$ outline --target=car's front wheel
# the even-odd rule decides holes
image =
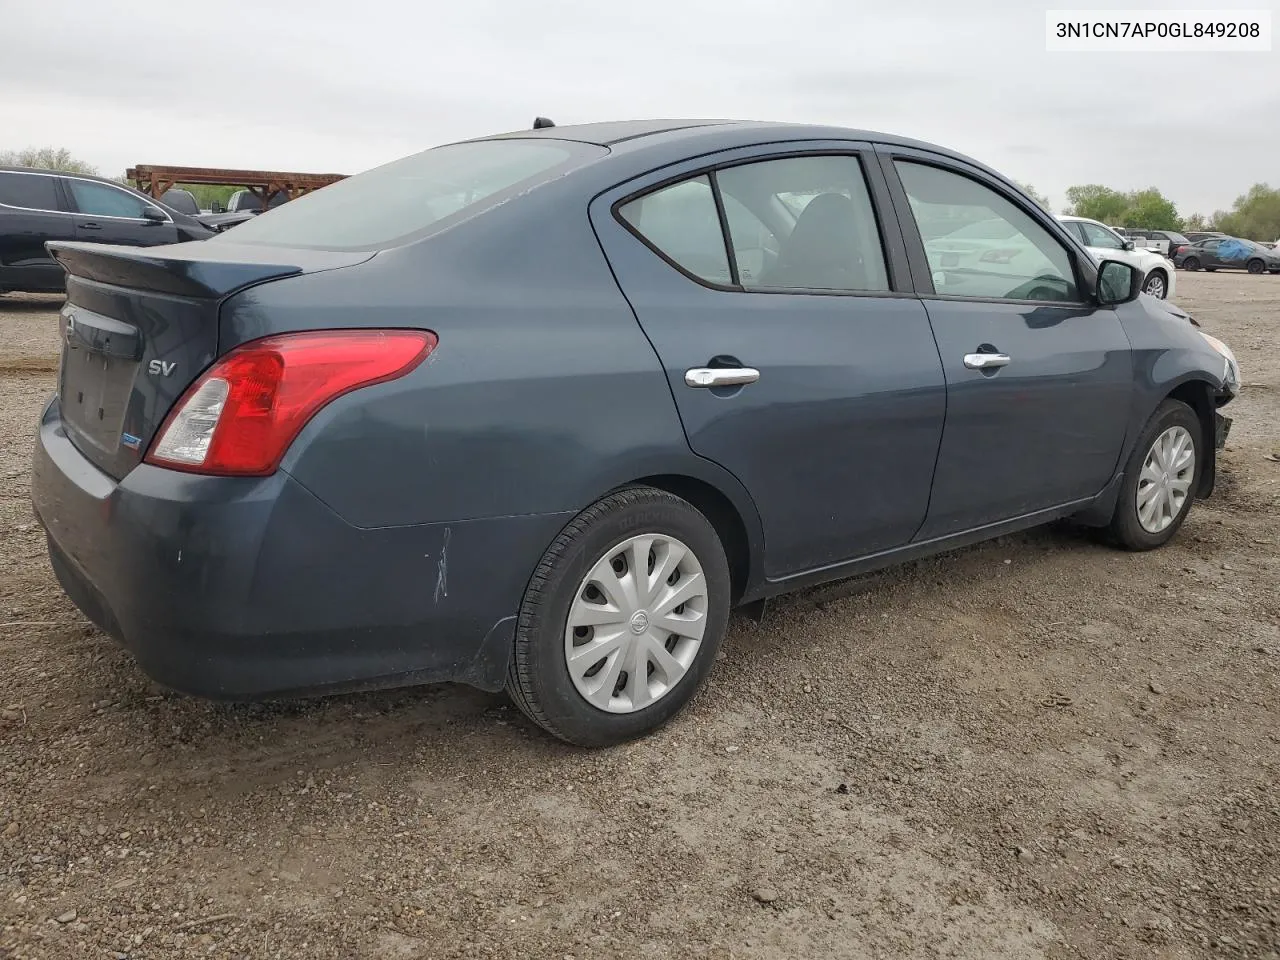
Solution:
[[[1202,459],[1202,427],[1194,411],[1182,401],[1167,398],[1157,409],[1145,427],[1126,464],[1120,493],[1111,525],[1111,533],[1121,546],[1131,550],[1149,550],[1163,545],[1177,532],[1191,507],[1199,481]]]
[[[1200,269],[1200,261],[1195,257],[1187,257],[1183,263],[1183,268],[1189,271],[1194,271]]]
[[[1158,269],[1152,271],[1146,279],[1143,288],[1143,292],[1160,299],[1165,299],[1167,296],[1167,287],[1168,279],[1164,271]]]
[[[635,487],[611,494],[579,514],[552,543],[534,573],[521,606],[507,688],[513,700],[529,718],[557,737],[582,746],[611,746],[652,732],[673,717],[697,691],[714,662],[727,625],[731,586],[726,553],[712,524],[687,501],[655,488]]]

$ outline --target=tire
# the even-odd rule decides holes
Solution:
[[[1187,257],[1183,263],[1183,268],[1189,271],[1195,271],[1199,269],[1201,265],[1199,260],[1195,257]]]
[[[1216,267],[1204,267],[1205,272],[1215,272],[1218,268]]]
[[[668,722],[694,696],[712,667],[726,629],[730,604],[731,581],[724,548],[712,524],[687,501],[651,487],[634,487],[611,494],[583,511],[560,533],[539,562],[526,591],[519,614],[507,685],[509,696],[531,720],[556,737],[585,748],[615,745],[650,733]],[[696,570],[700,566],[704,595],[674,607],[677,618],[690,614],[690,635],[700,622],[702,639],[670,633],[648,620],[659,616],[658,605],[618,603],[611,605],[620,618],[604,625],[570,628],[570,615],[589,619],[602,615],[591,608],[621,589],[646,536],[656,537],[656,546],[645,551],[651,569],[680,555],[671,543],[688,548],[665,583],[654,582],[653,590],[664,591],[683,580],[698,585]],[[580,655],[585,670],[572,676],[568,660],[571,650],[584,650],[596,642],[617,644],[616,655],[611,647],[593,667],[590,654]],[[643,662],[647,674],[641,686],[626,666]],[[610,640],[595,637],[597,629],[609,632]],[[593,703],[582,688],[595,687]],[[665,666],[659,666],[660,648],[666,651]],[[652,697],[648,705],[635,706],[642,697]]]
[[[1247,269],[1249,274],[1259,275],[1265,272],[1265,267],[1264,262],[1260,259],[1251,259],[1247,264]]]
[[[1110,534],[1120,547],[1134,551],[1144,551],[1160,547],[1169,541],[1181,526],[1195,498],[1205,454],[1202,425],[1192,408],[1179,400],[1167,399],[1161,403],[1144,428],[1126,464],[1116,507],[1110,526]],[[1189,471],[1180,475],[1178,470],[1162,470],[1158,460],[1154,465],[1155,476],[1144,471],[1149,457],[1156,454],[1155,447],[1168,433],[1175,439],[1185,436],[1193,457]],[[1182,500],[1176,504],[1159,492],[1159,479],[1165,476],[1187,484]],[[1155,515],[1148,515],[1146,523],[1139,507],[1139,485],[1146,491],[1155,485]],[[1145,501],[1151,503],[1152,494],[1148,493]]]
[[[1161,299],[1166,299],[1168,294],[1168,278],[1164,270],[1155,269],[1147,276],[1143,286],[1143,292]]]

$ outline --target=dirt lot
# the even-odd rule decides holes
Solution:
[[[533,729],[504,698],[450,686],[265,706],[214,706],[155,689],[114,644],[87,624],[55,586],[27,500],[29,433],[54,376],[54,301],[5,297],[0,312],[0,957],[328,957],[1101,958],[1280,957],[1280,462],[1280,330],[1280,276],[1182,274],[1180,302],[1237,350],[1246,378],[1217,496],[1196,508],[1172,546],[1147,556],[1118,553],[1070,531],[1044,530],[783,600],[761,627],[738,617],[709,686],[682,718],[646,741],[603,753],[564,748]]]

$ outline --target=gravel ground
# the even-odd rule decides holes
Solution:
[[[0,299],[0,958],[308,957],[731,958],[837,957],[1096,958],[1280,957],[1280,563],[1280,391],[1280,276],[1183,274],[1178,301],[1235,348],[1246,375],[1219,487],[1166,550],[1140,556],[1116,552],[1077,532],[1047,529],[781,600],[761,626],[737,617],[711,683],[679,720],[645,741],[605,752],[579,752],[543,737],[502,697],[451,686],[255,706],[213,705],[156,689],[115,644],[88,625],[54,585],[27,499],[31,426],[53,381],[56,300]]]

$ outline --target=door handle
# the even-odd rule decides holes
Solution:
[[[726,368],[691,368],[685,372],[685,385],[692,387],[705,388],[744,385],[756,382],[760,377],[760,371],[754,368],[738,367]]]
[[[100,230],[101,228],[100,224],[93,222],[85,222],[85,223],[76,224],[79,228],[89,230]]]
[[[966,368],[977,370],[988,370],[1003,367],[1009,364],[1011,359],[1008,355],[997,353],[973,353],[965,355],[963,361]]]

